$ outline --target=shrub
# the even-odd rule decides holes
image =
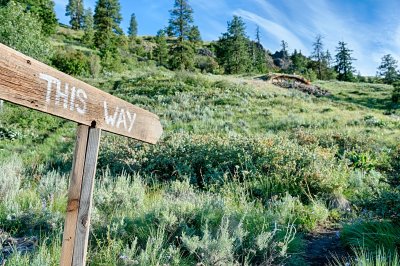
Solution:
[[[82,76],[87,76],[91,71],[91,59],[82,52],[77,50],[73,51],[58,51],[52,59],[52,63],[55,67],[61,71],[71,75]]]
[[[215,74],[218,73],[219,69],[219,66],[217,62],[213,57],[203,56],[198,55],[198,56],[195,57],[195,67],[199,69],[203,73],[211,73]]]
[[[120,161],[133,171],[141,171],[155,176],[160,180],[171,180],[189,177],[192,184],[195,184],[201,188],[206,188],[213,185],[221,185],[227,180],[236,180],[240,181],[251,180],[255,185],[252,194],[266,200],[273,195],[285,195],[286,191],[293,196],[299,196],[303,202],[307,202],[310,195],[329,195],[336,191],[341,192],[347,184],[348,169],[343,162],[338,162],[333,153],[325,149],[313,148],[302,146],[286,138],[278,137],[257,138],[249,139],[245,137],[222,137],[214,135],[196,136],[191,136],[184,134],[177,134],[171,136],[158,145],[147,149],[141,149],[142,146],[134,146],[127,148],[121,147],[116,149],[117,153],[108,150],[108,156],[112,157],[114,164],[112,168],[119,166],[116,162]],[[126,161],[118,158],[122,155],[126,158],[130,158],[128,165]]]
[[[21,175],[23,170],[22,166],[22,162],[19,158],[15,156],[4,162],[0,162],[0,197],[2,200],[0,204],[4,204],[6,208],[10,207],[15,206],[15,198],[20,190],[21,182]]]
[[[51,57],[52,51],[49,41],[43,34],[41,30],[42,25],[36,16],[31,14],[30,12],[26,12],[25,8],[21,5],[11,0],[5,7],[0,8],[0,42],[34,58],[39,60],[45,62]]]

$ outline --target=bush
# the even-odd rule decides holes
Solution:
[[[52,59],[52,64],[58,69],[63,72],[71,75],[80,76],[88,76],[91,71],[91,62],[90,58],[80,51],[74,50],[76,51],[58,51]]]
[[[198,55],[198,56],[195,57],[195,67],[201,70],[202,73],[210,73],[217,74],[219,71],[219,66],[216,60],[212,57]]]
[[[43,34],[41,30],[42,26],[40,21],[33,15],[29,12],[26,12],[25,8],[11,0],[5,7],[0,8],[0,42],[36,59],[45,62],[51,57],[52,53],[51,47],[48,39]]]
[[[274,195],[285,195],[287,191],[290,195],[299,197],[303,203],[308,203],[311,197],[317,196],[328,198],[335,193],[341,193],[347,186],[347,179],[349,175],[349,169],[344,161],[338,161],[334,151],[314,147],[300,146],[295,142],[283,137],[262,137],[250,139],[246,137],[224,137],[211,134],[207,135],[174,134],[158,145],[144,149],[139,145],[132,145],[128,147],[124,144],[112,143],[108,142],[107,155],[100,154],[99,166],[106,164],[105,157],[112,158],[113,162],[110,166],[112,172],[117,172],[124,168],[152,175],[161,181],[180,180],[189,177],[192,184],[204,189],[211,187],[219,187],[225,183],[233,180],[249,184],[249,188],[254,197],[264,202]]]
[[[15,198],[20,190],[21,182],[22,162],[18,157],[13,157],[8,160],[0,163],[0,198],[2,199],[0,204],[4,204],[6,208],[15,206]]]

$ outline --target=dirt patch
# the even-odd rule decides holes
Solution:
[[[331,95],[329,91],[323,89],[315,85],[312,85],[310,81],[301,76],[296,75],[282,74],[269,74],[269,75],[258,77],[258,78],[276,86],[283,88],[289,89],[293,89],[312,95],[319,97],[327,96]]]
[[[37,248],[38,244],[38,238],[34,236],[32,237],[28,237],[16,238],[12,237],[7,233],[0,229],[0,265],[2,266],[6,264],[7,258],[11,256],[14,252],[18,252],[22,254],[24,254],[32,252]]]
[[[305,238],[307,245],[305,259],[311,266],[317,266],[330,265],[329,263],[334,261],[334,257],[340,260],[349,256],[349,252],[342,246],[338,229],[320,229],[308,235]]]

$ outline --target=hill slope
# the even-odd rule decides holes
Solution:
[[[373,216],[391,218],[391,210],[378,209],[381,193],[398,193],[386,183],[399,173],[399,156],[400,120],[396,113],[387,110],[391,93],[391,86],[320,81],[319,86],[330,91],[332,96],[319,98],[296,91],[279,88],[251,77],[219,76],[170,71],[149,67],[118,74],[111,74],[86,81],[114,95],[159,115],[166,131],[159,145],[151,146],[109,134],[102,138],[96,187],[89,259],[90,265],[192,265],[199,263],[211,265],[259,264],[264,263],[296,265],[308,264],[301,254],[306,251],[301,232],[305,233],[359,216],[363,220]],[[0,239],[8,233],[15,237],[38,237],[40,243],[31,255],[1,255],[8,258],[9,265],[52,265],[58,263],[69,170],[71,166],[75,124],[6,103],[1,115],[0,128],[0,198]],[[365,217],[359,212],[363,208]]]

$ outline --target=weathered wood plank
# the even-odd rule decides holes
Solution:
[[[64,227],[64,231],[60,264],[62,266],[71,266],[73,256],[78,216],[79,204],[80,206],[81,189],[85,159],[88,139],[89,127],[85,125],[78,125],[77,134],[75,147],[75,151],[73,159],[73,163],[70,181],[68,196],[67,210]]]
[[[135,106],[46,65],[20,53],[0,43],[0,99],[8,101],[57,116],[89,126],[96,121],[96,127],[107,131],[155,144],[162,134],[162,127],[157,116],[141,108]]]
[[[75,238],[73,260],[73,264],[71,265],[78,266],[85,265],[88,243],[90,223],[90,218],[92,202],[94,183],[100,139],[101,129],[90,127],[89,132],[86,154],[81,191],[79,208],[78,219]]]

